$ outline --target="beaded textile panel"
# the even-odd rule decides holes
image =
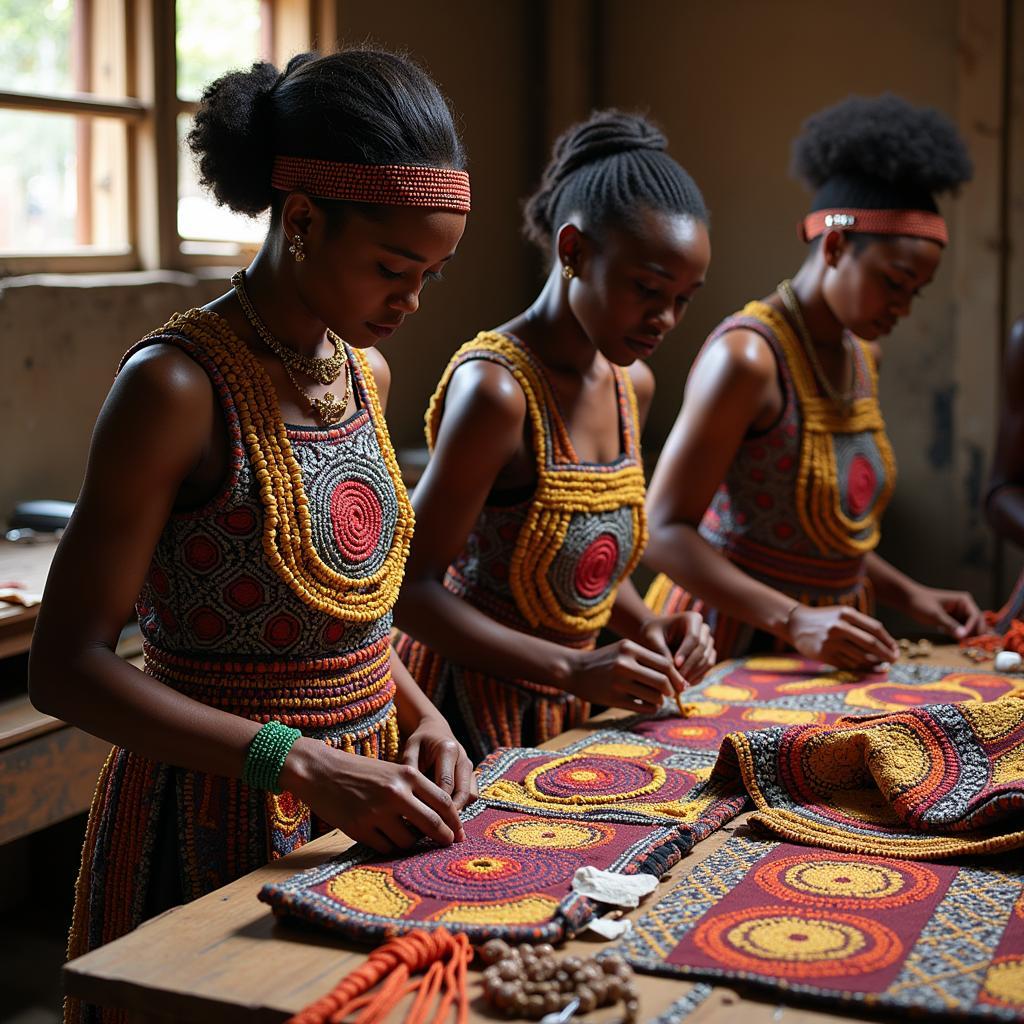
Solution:
[[[917,706],[994,700],[1014,692],[1024,692],[1024,680],[1018,677],[916,664],[895,664],[883,673],[860,674],[835,670],[801,657],[771,656],[728,661],[712,670],[701,683],[685,692],[686,701],[698,704],[698,714],[709,715],[719,706],[734,705],[766,709],[848,715],[861,715],[900,711]],[[780,718],[779,724],[791,724]]]
[[[474,941],[497,937],[520,941],[556,941],[574,934],[594,916],[595,904],[571,891],[575,869],[587,865],[618,872],[662,874],[699,840],[739,812],[746,798],[733,792],[723,796],[706,763],[693,764],[687,755],[616,733],[599,733],[562,752],[517,748],[496,752],[479,769],[481,798],[463,813],[466,841],[443,849],[425,847],[401,858],[382,858],[359,846],[330,862],[263,889],[259,897],[278,913],[294,915],[362,940],[376,940],[415,928],[439,927],[468,933]]]
[[[700,864],[642,918],[617,949],[637,969],[674,976],[741,980],[758,986],[800,993],[828,1003],[922,1012],[939,1017],[979,1016],[1005,1020],[1024,1020],[1024,876],[1018,863],[988,861],[985,867],[912,862],[831,852],[735,837]]]

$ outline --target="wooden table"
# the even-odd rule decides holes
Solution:
[[[90,805],[97,775],[110,749],[110,744],[35,709],[28,697],[23,658],[29,647],[40,605],[22,606],[0,602],[0,663],[12,667],[3,671],[5,683],[0,695],[0,775],[4,786],[0,807],[0,844],[4,844],[85,811]],[[29,544],[0,541],[0,583],[17,582],[25,592],[42,593],[56,546],[55,540]],[[142,652],[137,627],[125,632],[117,652],[130,660]]]
[[[171,910],[139,927],[136,931],[64,966],[65,992],[92,1002],[127,1010],[132,1024],[168,1024],[173,1021],[201,1024],[277,1024],[321,996],[366,958],[357,946],[300,923],[274,917],[269,908],[255,898],[262,885],[316,865],[352,845],[342,833],[332,832],[281,860],[268,865],[192,903]],[[744,997],[720,985],[693,1013],[686,1024],[726,1024],[742,1017],[743,1024],[821,1024],[864,1019],[879,1021],[903,1019],[875,1014],[869,1018],[782,1005],[770,998]],[[745,813],[700,843],[674,867],[653,895],[629,916],[637,916],[735,833],[746,834]],[[692,988],[691,982],[638,974],[642,1021],[651,1021]],[[584,727],[562,735],[543,747],[556,750],[583,737],[593,728],[605,727],[618,713],[610,712]],[[481,998],[477,972],[471,978],[471,1023],[476,1024],[503,1019],[490,1015]],[[974,667],[953,647],[937,651],[927,662],[970,670]],[[560,952],[592,955],[607,944],[600,939],[580,938],[560,946]],[[621,1020],[621,1014],[608,1007],[584,1018],[590,1024],[607,1024]]]

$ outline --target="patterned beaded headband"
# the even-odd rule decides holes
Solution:
[[[388,205],[433,207],[469,213],[471,196],[468,173],[458,170],[410,165],[365,165],[296,157],[276,156],[270,183],[274,188],[285,191],[304,191],[319,198]]]
[[[831,229],[843,229],[866,233],[918,237],[932,240],[944,246],[949,242],[946,222],[940,214],[914,210],[887,210],[839,208],[814,211],[806,216],[798,225],[798,234],[807,243]]]

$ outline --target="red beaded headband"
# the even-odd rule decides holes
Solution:
[[[840,208],[815,211],[806,216],[798,226],[798,234],[807,243],[830,229],[850,230],[864,233],[911,236],[933,240],[944,246],[949,242],[946,223],[940,214],[913,210],[885,210]]]
[[[410,165],[364,165],[296,157],[276,156],[270,182],[274,188],[286,191],[303,191],[320,198],[389,205],[430,207],[469,212],[471,195],[468,173],[458,170]]]

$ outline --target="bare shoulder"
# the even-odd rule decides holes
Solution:
[[[727,380],[769,384],[775,380],[777,372],[776,358],[770,346],[763,336],[756,331],[743,328],[737,328],[723,333],[709,342],[698,356],[695,367],[701,364],[714,370],[718,374],[724,375]]]
[[[212,414],[215,399],[213,385],[206,371],[192,358],[174,345],[157,343],[139,350],[126,361],[115,381],[107,404],[147,409],[151,417],[165,417],[183,418]]]
[[[526,416],[527,402],[524,391],[512,372],[503,365],[487,359],[471,359],[460,364],[452,373],[445,398],[445,408],[449,411],[459,410],[460,415],[469,415],[474,419],[486,420],[493,424],[521,428]]]
[[[642,407],[649,406],[653,398],[656,383],[654,374],[649,365],[641,360],[636,360],[628,366],[627,370],[639,403]]]
[[[376,347],[371,347],[361,350],[373,374],[378,391],[382,397],[382,401],[386,397],[390,387],[391,379],[390,367],[386,359]]]

